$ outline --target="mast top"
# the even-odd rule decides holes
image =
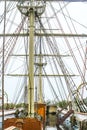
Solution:
[[[22,1],[18,2],[17,6],[20,12],[25,15],[29,17],[30,10],[32,7],[34,11],[37,12],[38,15],[41,15],[45,10],[46,5],[44,1],[33,1],[35,0],[28,1],[26,0],[23,2],[24,1],[20,2]]]

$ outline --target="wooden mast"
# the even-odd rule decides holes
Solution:
[[[39,98],[38,102],[41,103],[43,103],[43,99],[42,88],[42,65],[43,67],[42,60],[42,56],[40,54],[39,60],[39,64],[38,62],[39,68],[39,86],[38,84],[39,88]]]
[[[34,2],[31,0],[29,12],[29,15],[28,13],[30,20],[30,28],[29,33],[30,31],[29,40],[29,76],[28,91],[28,116],[32,117],[33,116],[34,118],[34,21],[35,13],[32,3]]]

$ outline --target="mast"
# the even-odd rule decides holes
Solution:
[[[42,93],[42,59],[40,55],[39,60],[39,65],[38,63],[39,67],[39,101],[40,103],[43,102],[42,96],[43,98]]]
[[[35,26],[34,28],[35,13],[34,4],[33,6],[34,1],[32,0],[29,2],[31,3],[24,3],[27,5],[25,5],[22,3],[20,3],[17,5],[19,10],[20,10],[20,12],[28,17],[29,25],[30,29],[29,27],[29,33],[30,31],[29,36],[29,61],[28,76],[28,117],[34,117],[34,32]]]
[[[28,105],[29,103],[28,108],[28,114],[30,114],[30,116],[34,116],[34,22],[35,14],[34,9],[32,5],[32,1],[31,4],[29,11],[30,13],[29,12],[30,18],[30,32],[29,39],[30,37],[29,41],[30,39],[29,44],[29,76],[28,91]]]
[[[43,103],[43,96],[42,83],[42,77],[43,73],[42,75],[42,69],[44,65],[45,67],[46,63],[43,63],[43,57],[41,47],[41,36],[40,38],[40,50],[39,59],[38,63],[35,64],[37,65],[39,69],[39,74],[38,72],[39,77],[39,81],[37,82],[39,82],[38,86],[39,88],[38,97],[38,101],[39,103]]]
[[[39,62],[35,64],[38,66],[39,70],[38,75],[39,75],[38,80],[38,102],[41,103],[43,102],[43,98],[42,89],[42,57],[41,53],[42,55],[41,45],[41,41],[42,41],[40,36],[40,41],[39,50],[40,48],[39,53],[39,58],[38,56],[39,60],[38,58],[39,61],[36,62]]]
[[[19,3],[18,5],[18,9],[19,9],[21,13],[27,16],[29,20],[29,28],[30,26],[29,31],[29,63],[28,78],[28,116],[30,117],[34,117],[34,39],[35,25],[34,26],[35,22],[35,14],[39,15],[38,16],[42,14],[43,13],[45,8],[44,3],[44,1],[38,3],[37,1],[31,0],[30,2],[26,3],[22,4],[24,3]]]

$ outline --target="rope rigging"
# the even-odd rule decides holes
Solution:
[[[39,21],[42,27],[43,28],[44,28],[41,22],[42,21]],[[64,67],[63,63],[61,59],[62,64],[61,62],[62,67]],[[70,80],[67,80],[67,84],[68,82]],[[77,86],[75,84],[72,86]],[[72,82],[73,80],[71,82],[73,83],[75,82]],[[62,73],[64,74],[65,72]],[[78,63],[76,64],[78,65]],[[76,67],[78,68],[78,66]],[[63,69],[64,72],[64,68]],[[43,31],[44,31],[44,30],[43,29]],[[55,49],[54,48],[54,50],[55,50]],[[74,58],[75,60],[75,57]],[[76,60],[76,62],[77,62],[77,61]],[[80,69],[80,71],[81,71],[81,70]],[[70,85],[69,84],[69,86],[70,86]],[[72,90],[72,89],[71,88],[71,90]],[[72,94],[72,91],[71,92]]]
[[[57,70],[57,67],[55,66]],[[55,64],[55,65],[57,65]],[[41,21],[40,21],[41,22]],[[54,63],[55,63],[55,62]],[[58,70],[57,71],[58,71]]]
[[[59,2],[55,3],[60,6],[60,8],[55,10],[54,7],[54,5],[49,2],[48,3],[51,9],[48,9],[51,14],[49,18],[48,16],[50,15],[45,12],[45,13],[42,17],[38,16],[37,12],[35,12],[35,14],[37,18],[35,19],[37,23],[36,32],[40,29],[37,28],[40,28],[42,33],[47,34],[45,33],[49,32],[52,34],[52,37],[43,37],[41,40],[41,37],[35,39],[35,55],[44,55],[45,53],[49,55],[49,54],[53,55],[57,54],[58,56],[53,57],[51,58],[44,56],[42,56],[42,61],[46,62],[45,63],[49,62],[48,65],[50,64],[51,71],[55,76],[55,72],[59,75],[61,73],[66,76],[62,77],[58,76],[58,80],[54,75],[55,86],[57,86],[57,91],[55,91],[55,89],[51,82],[51,79],[47,77],[47,75],[45,67],[42,67],[43,74],[46,75],[47,80],[49,81],[49,85],[52,91],[53,97],[54,98],[55,98],[59,101],[65,99],[67,100],[68,99],[66,89],[66,85],[68,88],[68,93],[72,95],[80,110],[81,111],[85,111],[86,113],[85,107],[80,105],[82,99],[82,104],[84,104],[83,98],[80,92],[78,92],[79,94],[79,98],[77,101],[76,97],[77,96],[73,94],[73,91],[77,90],[77,84],[74,82],[73,77],[70,76],[68,65],[66,65],[65,61],[60,57],[61,53],[59,46],[59,39],[55,38],[53,34],[55,29],[52,28],[57,26],[56,30],[62,33],[66,33],[65,32],[61,23],[60,22],[58,15],[58,13],[61,13],[64,18],[65,21],[68,29],[71,32],[69,33],[73,33],[73,30],[77,35],[77,31],[73,22],[77,22],[79,24],[84,27],[83,25],[71,18],[68,9],[65,7],[70,3],[64,3],[61,7],[61,3],[57,3]],[[78,72],[81,77],[82,83],[83,81],[85,82],[84,74],[81,66],[80,65],[73,49],[74,48],[78,53],[80,57],[80,59],[83,64],[84,67],[85,65],[83,54],[85,55],[84,47],[81,42],[79,38],[78,39],[72,38],[71,41],[72,39],[74,43],[74,47],[72,47],[72,46],[68,38],[64,38],[63,41],[65,45],[66,43],[67,49],[66,49],[63,51],[68,52],[71,54],[74,65],[78,71]],[[18,39],[18,37],[12,37],[8,39],[6,39],[7,41],[5,44],[5,67],[9,61],[9,55],[11,55],[16,45],[16,43]],[[18,25],[13,22],[14,21],[9,20],[11,13],[12,10],[14,10],[15,6],[14,2],[10,4],[10,1],[6,9],[9,17],[7,18],[6,25],[10,22],[11,23],[8,29],[8,33],[12,27],[12,24]],[[24,38],[25,57],[25,61],[26,70],[22,70],[26,73],[24,74],[27,74],[28,66],[28,44],[28,37],[26,38]],[[25,17],[23,17],[22,21],[15,31],[13,32],[15,33],[19,33],[23,31],[27,28],[25,26],[24,28]],[[24,86],[24,82],[27,86],[27,77],[21,85],[17,84],[21,89],[20,89],[14,93],[18,93],[17,94],[14,99],[15,104],[16,103],[18,99],[18,94],[21,93],[22,87]],[[53,16],[56,19],[54,23],[56,25],[54,26],[51,22]],[[3,19],[3,13],[0,17],[0,24],[2,23]],[[34,74],[37,74],[38,66],[35,70]],[[67,14],[64,14],[63,8],[64,9],[65,9]],[[14,20],[17,12],[15,10]],[[1,46],[0,51],[2,54],[2,48]],[[66,17],[71,21],[69,23]],[[36,58],[35,61],[36,63],[37,59],[39,58]],[[41,18],[42,18],[44,19],[42,22]],[[37,53],[37,50],[39,50],[39,53]],[[15,70],[11,71],[12,72],[16,71]],[[46,16],[46,19],[43,17]],[[69,26],[72,25],[72,28]],[[41,45],[39,44],[41,41]],[[47,26],[48,30],[46,29]],[[71,70],[73,69],[71,68],[70,68]],[[64,95],[62,94],[63,92],[64,94]],[[42,47],[43,49],[40,48]],[[62,89],[62,93],[61,91]]]

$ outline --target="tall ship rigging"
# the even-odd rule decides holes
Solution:
[[[22,125],[22,129],[25,130],[29,129],[33,130],[34,129],[38,130],[45,129],[46,117],[46,105],[47,99],[55,103],[65,100],[67,101],[67,106],[73,109],[72,110],[81,112],[86,113],[87,111],[86,106],[86,102],[82,99],[86,99],[86,89],[87,85],[86,76],[86,58],[87,53],[86,48],[86,40],[87,34],[86,36],[87,27],[74,19],[70,17],[70,13],[68,9],[70,10],[70,0],[62,1],[56,1],[35,0],[5,1],[1,0],[0,4],[3,8],[0,15],[1,17],[0,22],[1,32],[0,36],[1,38],[0,40],[2,44],[0,50],[1,48],[1,63],[3,62],[1,68],[2,79],[4,79],[2,86],[2,95],[4,95],[4,91],[7,91],[8,94],[11,89],[12,93],[13,103],[21,102],[26,103],[25,114],[18,117],[8,119],[3,122],[3,128],[6,128],[14,126],[15,128],[20,119]],[[82,28],[85,34],[79,33],[79,28]],[[4,32],[2,27],[4,23]],[[4,101],[4,98],[1,100]],[[9,77],[10,79],[8,83]]]

